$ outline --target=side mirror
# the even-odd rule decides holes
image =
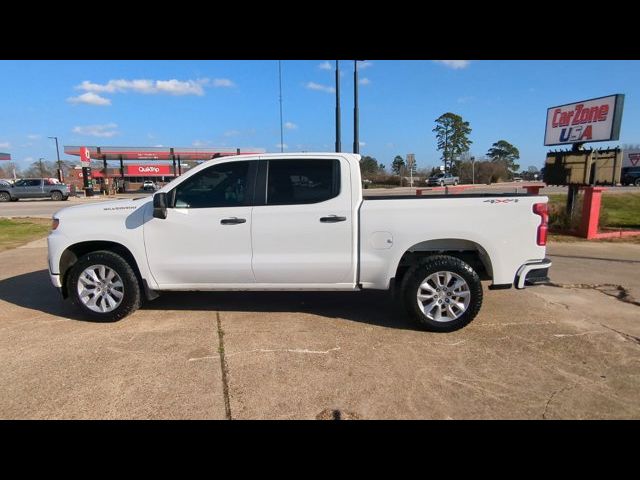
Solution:
[[[153,218],[166,219],[167,217],[167,195],[164,191],[160,193],[156,193],[153,197]]]

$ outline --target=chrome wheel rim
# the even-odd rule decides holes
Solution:
[[[116,309],[122,302],[124,295],[124,286],[121,278],[116,271],[105,265],[97,264],[86,268],[80,275],[77,284],[78,297],[85,307],[97,313],[109,313]]]
[[[462,277],[455,273],[446,271],[440,271],[432,274],[425,278],[418,288],[417,295],[417,300],[418,306],[421,311],[428,319],[438,322],[449,322],[457,319],[465,313],[469,306],[471,294],[468,284]]]

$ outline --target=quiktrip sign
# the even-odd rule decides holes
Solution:
[[[127,165],[126,170],[126,174],[130,176],[168,176],[173,174],[169,165]]]
[[[611,96],[601,97],[549,108],[547,112],[545,139],[545,146],[592,142],[619,140],[620,128],[624,102],[624,94],[616,94]]]

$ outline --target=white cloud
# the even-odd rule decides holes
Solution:
[[[293,129],[297,129],[298,127],[295,123],[291,122],[286,122],[284,125],[285,128],[288,129],[292,130]]]
[[[230,137],[237,136],[241,134],[241,132],[237,130],[229,130],[223,133],[225,134],[222,134],[226,137]]]
[[[162,144],[157,144],[153,146],[156,148],[160,148],[165,146]]]
[[[8,142],[0,142],[0,148],[10,148],[10,142],[6,141]]]
[[[279,143],[274,146],[279,149],[281,148],[286,149],[288,149],[288,145],[286,144],[281,144]]]
[[[317,66],[319,69],[324,70],[332,70],[332,66],[330,62],[328,61],[326,61]]]
[[[312,90],[323,91],[327,93],[335,93],[335,88],[333,87],[320,84],[313,82],[308,82],[305,87]]]
[[[462,96],[457,99],[457,103],[462,104],[467,103],[475,99],[474,98],[473,96]]]
[[[179,96],[184,95],[195,95],[200,96],[204,95],[204,86],[223,87],[234,87],[235,85],[232,80],[225,78],[202,78],[195,80],[179,80],[175,79],[163,80],[139,79],[128,80],[124,79],[113,79],[104,84],[95,83],[85,80],[74,88],[95,94],[100,93],[111,93],[109,94],[131,92],[143,94],[166,94]]]
[[[210,143],[211,142],[207,141],[196,140],[192,142],[192,146],[197,148],[206,146],[210,144]]]
[[[235,83],[229,79],[223,78],[216,78],[211,82],[214,87],[235,87]]]
[[[372,82],[367,78],[366,77],[364,78],[359,79],[359,84],[364,85],[368,85]]]
[[[448,68],[457,69],[463,69],[469,66],[471,61],[467,60],[435,60],[436,63],[440,63],[448,67]]]
[[[77,126],[73,128],[73,132],[83,135],[108,138],[114,136],[118,133],[116,129],[118,124],[112,123],[108,123],[110,124],[97,125]]]
[[[373,66],[373,63],[368,61],[363,61],[365,62],[360,62],[358,65],[358,70],[360,70],[368,68]]]
[[[361,147],[366,146],[366,143],[362,141],[360,141],[359,144]]]
[[[87,92],[75,97],[71,97],[67,98],[67,102],[74,104],[84,104],[100,106],[106,106],[111,105],[111,100],[107,98],[101,96],[93,92]]]
[[[38,134],[29,134],[28,133],[27,138],[31,140],[36,140],[42,138],[42,135]]]

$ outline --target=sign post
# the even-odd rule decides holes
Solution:
[[[93,188],[91,183],[90,152],[87,147],[80,147],[80,157],[82,169],[83,183],[83,187],[85,191],[85,196],[90,197],[94,195]]]
[[[409,168],[410,174],[410,186],[413,187],[413,172],[415,164],[415,154],[407,154],[407,167]]]

